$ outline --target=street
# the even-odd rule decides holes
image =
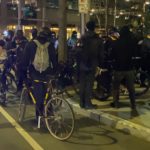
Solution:
[[[8,106],[5,108],[0,107],[0,128],[1,132],[0,137],[0,149],[5,150],[13,150],[11,149],[20,150],[28,150],[33,149],[38,150],[42,149],[47,150],[52,149],[59,150],[77,150],[75,149],[97,150],[101,149],[102,150],[134,150],[132,149],[140,150],[142,145],[142,150],[150,150],[150,143],[138,138],[111,128],[101,124],[95,121],[80,115],[81,114],[75,114],[76,120],[76,125],[75,130],[71,138],[64,142],[57,140],[51,136],[45,126],[42,126],[41,129],[37,129],[34,120],[34,107],[32,106],[28,108],[24,123],[19,124],[17,120],[18,118],[18,113],[19,99],[17,96],[9,95],[8,98]]]

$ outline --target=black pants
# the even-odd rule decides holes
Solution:
[[[26,77],[26,72],[23,70],[21,65],[17,65],[17,78],[18,82],[17,83],[17,88],[19,92],[21,90],[23,86],[23,82]]]
[[[119,93],[120,89],[119,91],[121,81],[124,80],[127,82],[125,83],[127,87],[129,94],[129,96],[131,104],[131,108],[134,108],[135,106],[135,89],[134,87],[135,75],[133,70],[129,71],[114,71],[113,82],[113,99],[114,103],[116,103],[117,104],[119,100]]]
[[[91,102],[92,92],[95,76],[95,72],[91,72],[81,71],[80,74],[80,106],[82,107],[91,105],[92,104]]]
[[[44,100],[46,92],[47,87],[46,86],[44,83],[40,82],[36,83],[38,82],[33,82],[33,92],[34,96],[36,99],[36,117],[38,120],[38,116],[41,115],[42,116],[43,115],[44,107]]]
[[[34,71],[31,72],[30,70],[30,76],[33,82],[32,81],[33,91],[34,96],[36,99],[36,113],[35,111],[36,115],[36,119],[38,119],[38,116],[41,115],[41,116],[43,115],[44,107],[44,100],[47,88],[46,84],[45,84],[41,82],[34,82],[34,80],[44,81],[48,78],[46,78],[46,74],[43,74],[45,75],[38,73],[40,72],[36,73],[38,72],[34,73],[36,72]]]

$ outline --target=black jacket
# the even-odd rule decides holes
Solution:
[[[85,33],[86,34],[82,36],[81,41],[82,48],[80,60],[81,60],[80,63],[80,69],[84,71],[85,68],[85,71],[89,69],[89,71],[95,71],[96,67],[100,65],[98,64],[101,64],[103,60],[104,52],[104,48],[102,39],[100,39],[96,33],[91,31],[89,31]]]
[[[133,63],[133,59],[132,59],[135,55],[136,57],[137,46],[135,41],[133,37],[133,35],[132,37],[130,33],[129,35],[120,37],[121,38],[116,41],[116,43],[115,41],[112,49],[112,53],[111,56],[114,61],[114,70],[121,71],[125,71],[132,70],[134,66]]]

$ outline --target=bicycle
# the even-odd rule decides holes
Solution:
[[[74,114],[72,108],[68,102],[59,95],[62,94],[62,91],[59,91],[57,87],[57,79],[52,77],[51,77],[49,81],[48,82],[44,81],[34,80],[34,82],[42,82],[42,83],[47,85],[47,90],[43,104],[44,104],[44,109],[43,116],[39,116],[38,119],[38,128],[40,128],[40,122],[42,118],[44,119],[46,124],[47,128],[52,136],[57,139],[62,140],[66,140],[71,137],[72,134],[74,130],[75,123],[75,119]],[[31,100],[34,105],[36,104],[36,100],[33,93],[33,89],[30,83],[25,82],[24,85],[24,87],[21,94],[19,110],[19,122],[22,122],[24,119],[27,105],[29,101],[30,100]],[[29,98],[31,98],[30,99],[26,99]]]
[[[5,88],[6,88],[5,90],[10,93],[15,94],[17,93],[17,84],[15,76],[14,62],[15,63],[14,61],[15,57],[14,53],[10,53],[8,57],[6,57],[8,58],[0,62],[1,65],[2,63],[4,67],[3,68],[1,71],[1,76],[5,76],[6,84]]]
[[[140,64],[141,57],[134,57],[132,58],[134,62],[133,61],[135,68],[135,84],[134,82],[135,90],[135,96],[138,97],[144,94],[149,90],[150,84],[150,77],[149,73],[145,70],[145,71],[141,69]],[[112,83],[112,72],[108,72],[110,71],[106,69],[100,69],[100,74],[99,72],[98,79],[99,85],[97,89],[94,89],[93,94],[94,97],[99,100],[106,100],[112,95],[111,91]],[[120,91],[120,95],[127,96],[129,95],[128,90],[127,90],[125,81],[123,81],[121,85]],[[145,85],[142,85],[141,78],[141,76],[144,76],[145,79],[143,83]]]
[[[79,79],[77,69],[77,65],[75,64],[72,66],[71,66],[66,63],[60,63],[59,66],[60,70],[59,68],[60,71],[58,76],[59,80],[59,84],[61,85],[68,97],[73,97],[74,93],[75,94],[79,95]]]

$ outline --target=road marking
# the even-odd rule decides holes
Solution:
[[[29,135],[15,120],[0,106],[0,111],[2,114],[12,125],[19,133],[26,141],[34,150],[45,150]]]

